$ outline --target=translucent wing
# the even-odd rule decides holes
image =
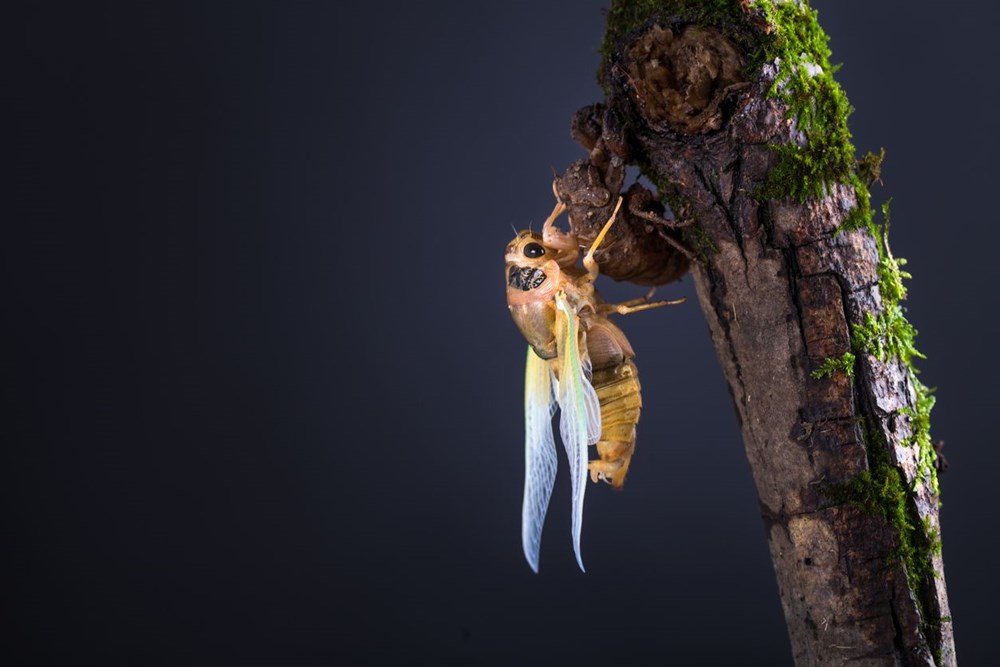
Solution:
[[[560,422],[560,431],[569,462],[572,487],[572,538],[578,565],[584,570],[580,548],[583,506],[587,479],[588,445],[595,443],[600,437],[600,407],[598,398],[589,378],[589,362],[582,358],[579,347],[579,322],[564,295],[560,293],[556,298],[557,312],[557,350],[559,361],[557,400],[561,411]]]
[[[522,543],[525,556],[532,569],[537,573],[542,529],[557,470],[557,459],[552,428],[552,419],[556,406],[554,391],[553,372],[548,362],[541,360],[529,345],[527,356],[525,383],[525,481],[522,514]]]

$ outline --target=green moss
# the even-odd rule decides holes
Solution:
[[[805,67],[800,66],[785,90],[781,88],[772,89],[772,94],[782,98],[788,103],[797,127],[805,136],[805,145],[789,144],[774,146],[780,158],[770,173],[763,194],[772,197],[791,196],[802,202],[809,197],[821,198],[827,195],[830,184],[845,182],[863,186],[855,173],[854,147],[851,143],[846,121],[851,109],[840,87],[826,71],[809,76]]]
[[[941,553],[941,543],[938,531],[931,526],[929,518],[921,519],[900,470],[890,463],[887,444],[878,432],[865,428],[865,437],[869,468],[847,482],[839,484],[822,483],[817,485],[817,490],[830,501],[829,506],[841,504],[851,504],[880,515],[894,528],[898,538],[898,544],[891,558],[897,558],[904,564],[911,589],[917,592],[920,605],[928,596],[927,582],[935,576],[932,557]]]
[[[867,312],[863,324],[852,324],[852,346],[855,353],[868,353],[885,362],[895,357],[905,366],[916,395],[915,406],[902,408],[899,413],[909,418],[911,434],[902,444],[918,448],[918,473],[913,485],[914,489],[925,479],[936,494],[940,493],[936,465],[937,454],[930,436],[930,414],[935,402],[932,390],[920,381],[913,363],[915,358],[925,358],[915,346],[916,330],[905,317],[905,310],[901,304],[907,294],[904,281],[912,276],[900,268],[906,263],[904,259],[894,257],[888,243],[890,223],[890,201],[882,205],[884,222],[880,227],[871,222],[869,228],[877,243],[879,259],[878,274],[883,311],[877,316]],[[900,556],[906,565],[911,586],[917,591],[923,591],[926,578],[933,575],[932,556],[940,552],[940,537],[927,520],[919,521],[915,506],[908,502],[895,502],[908,498],[912,490],[906,489],[900,471],[888,462],[887,444],[869,431],[866,441],[870,470],[848,484],[855,486],[842,490],[857,502],[873,508],[872,499],[878,500],[879,511],[888,517],[900,535]]]
[[[887,361],[894,356],[900,358],[904,363],[909,365],[913,357],[925,358],[915,347],[914,342],[917,332],[904,316],[902,307],[897,304],[890,305],[877,317],[870,313],[866,313],[864,322],[860,324],[856,323],[852,325],[852,344],[856,352],[867,352],[883,361]]]
[[[856,358],[852,352],[849,351],[844,353],[841,357],[833,357],[825,359],[822,365],[811,373],[812,377],[816,378],[831,377],[836,372],[842,372],[848,377],[854,377],[854,366]]]
[[[925,358],[915,347],[916,329],[906,320],[901,302],[906,299],[907,291],[903,281],[912,278],[911,274],[901,269],[907,262],[902,258],[895,258],[891,251],[888,240],[890,224],[890,201],[882,205],[884,222],[880,227],[873,225],[872,235],[876,238],[879,260],[877,271],[879,289],[883,304],[883,311],[877,318],[870,313],[866,314],[864,323],[852,325],[852,340],[855,351],[867,351],[884,362],[893,356],[897,357],[911,370],[913,357]]]
[[[926,478],[936,494],[940,492],[936,465],[937,455],[930,434],[930,414],[935,402],[932,389],[919,380],[912,360],[925,357],[915,346],[917,331],[908,321],[901,303],[908,295],[903,281],[911,278],[911,274],[901,269],[907,262],[902,258],[895,258],[888,244],[888,233],[890,226],[890,201],[882,205],[884,224],[873,233],[877,241],[879,257],[878,275],[880,292],[884,308],[879,317],[867,312],[864,323],[852,325],[852,345],[855,352],[867,352],[885,362],[896,356],[905,366],[916,395],[915,407],[903,408],[900,412],[910,418],[912,435],[904,444],[918,447],[919,475],[914,482],[915,486]]]
[[[830,64],[829,39],[818,23],[816,11],[803,4],[788,2],[776,3],[772,0],[757,0],[752,6],[761,11],[775,28],[773,38],[762,41],[760,54],[755,60],[778,63],[778,73],[768,93],[786,103],[799,131],[805,136],[802,146],[794,143],[774,146],[779,158],[760,194],[772,198],[790,196],[802,201],[809,197],[824,197],[833,183],[846,183],[858,189],[858,212],[850,220],[852,225],[863,226],[866,222],[867,187],[859,174],[847,121],[852,109],[842,89],[832,76],[836,68]]]
[[[912,589],[916,591],[924,590],[926,580],[935,576],[931,556],[941,551],[941,542],[918,517],[916,508],[909,501],[910,493],[898,468],[887,464],[882,464],[871,470],[867,470],[848,482],[844,490],[847,495],[843,501],[859,505],[870,512],[881,514],[897,531],[899,542],[894,555],[900,559],[906,567],[906,573]]]
[[[864,229],[869,231],[873,236],[877,236],[877,227],[874,220],[870,202],[870,193],[866,185],[860,184],[855,184],[856,206],[851,209],[835,232],[835,235],[845,230],[853,230]]]
[[[858,175],[867,186],[871,186],[874,182],[881,182],[881,166],[885,157],[885,150],[883,146],[877,155],[872,152],[867,152],[863,157],[858,160],[857,169]]]
[[[879,262],[878,271],[880,291],[883,300],[894,304],[898,303],[906,298],[906,289],[902,280],[912,278],[911,274],[900,269],[908,262],[902,258],[896,259],[892,254],[888,242],[888,234],[890,226],[890,207],[891,199],[882,205],[882,210],[884,222],[880,230],[874,234],[879,244]]]
[[[888,242],[890,220],[889,201],[882,206],[884,224],[873,232],[878,244],[879,261],[878,272],[883,311],[877,317],[867,312],[864,323],[852,325],[852,346],[856,353],[867,352],[884,362],[897,357],[905,366],[916,395],[914,408],[906,407],[899,412],[909,418],[911,434],[902,444],[917,447],[918,473],[911,490],[906,488],[900,471],[889,463],[887,445],[882,438],[869,431],[865,437],[870,469],[841,489],[829,495],[877,509],[888,518],[899,533],[899,555],[905,564],[912,588],[924,597],[927,578],[934,575],[932,557],[940,552],[940,538],[927,519],[920,521],[915,505],[906,500],[923,480],[927,480],[935,494],[939,493],[936,463],[937,454],[930,436],[930,413],[935,401],[932,390],[919,380],[913,362],[914,358],[926,358],[915,347],[916,330],[907,320],[900,302],[906,298],[906,289],[903,281],[912,277],[900,268],[906,261],[893,257]]]
[[[910,419],[911,436],[903,443],[908,446],[916,446],[918,450],[918,476],[914,483],[915,488],[921,479],[928,479],[935,493],[939,493],[939,485],[936,466],[937,454],[930,436],[930,413],[936,400],[931,389],[915,378],[911,378],[915,387],[917,397],[914,408],[905,407],[899,411]]]

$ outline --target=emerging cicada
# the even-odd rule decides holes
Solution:
[[[560,432],[569,460],[572,489],[572,539],[577,562],[583,571],[580,545],[583,504],[588,468],[593,481],[603,480],[618,488],[622,487],[633,454],[641,404],[640,390],[632,347],[621,330],[606,316],[613,312],[623,314],[683,301],[648,302],[652,292],[644,297],[619,304],[606,304],[593,287],[600,270],[593,255],[614,223],[622,199],[584,257],[583,268],[576,266],[580,248],[576,235],[559,230],[553,223],[566,208],[560,201],[542,227],[542,234],[522,230],[506,248],[507,302],[514,321],[528,342],[525,390],[525,482],[522,518],[522,539],[525,558],[537,573],[542,528],[556,474],[557,460],[551,421],[557,406],[560,410]],[[590,462],[587,447],[596,444],[600,458]]]

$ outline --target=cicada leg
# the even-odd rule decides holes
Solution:
[[[583,259],[583,264],[587,271],[589,281],[593,282],[599,274],[599,266],[594,258],[594,254],[615,221],[623,200],[620,195],[611,216],[593,242]]]
[[[553,258],[562,269],[575,265],[579,254],[579,243],[576,234],[569,232],[564,232],[555,226],[555,220],[568,209],[559,197],[553,182],[553,191],[556,196],[557,203],[552,212],[543,224],[542,231],[543,243],[554,250]]]
[[[630,462],[631,455],[634,448],[634,443],[614,443],[619,451],[610,455],[615,458],[612,462],[601,459],[592,460],[588,462],[588,468],[592,482],[604,481],[617,487],[621,487],[628,469],[626,461]],[[631,445],[626,447],[621,445]]]
[[[630,307],[648,303],[656,291],[657,287],[650,287],[650,289],[645,296],[629,300],[616,305],[607,305],[609,310],[614,310],[619,306],[623,306]]]
[[[549,237],[555,235],[570,236],[554,227],[555,220],[564,212],[566,211],[566,205],[560,200],[558,200],[552,212],[543,224],[542,230],[547,242]]]
[[[601,304],[598,309],[598,313],[603,313],[615,312],[622,315],[641,311],[668,305],[676,305],[686,302],[684,297],[673,300],[667,300],[649,303],[649,300],[655,291],[655,287],[642,297],[616,304]]]

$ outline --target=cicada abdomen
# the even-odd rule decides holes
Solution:
[[[592,481],[602,480],[617,488],[621,488],[627,474],[636,443],[636,426],[639,420],[642,405],[640,385],[632,348],[621,330],[607,318],[596,316],[591,319],[587,331],[587,347],[592,366],[591,381],[600,403],[601,425],[601,434],[596,446],[599,459],[590,461],[589,469]]]

